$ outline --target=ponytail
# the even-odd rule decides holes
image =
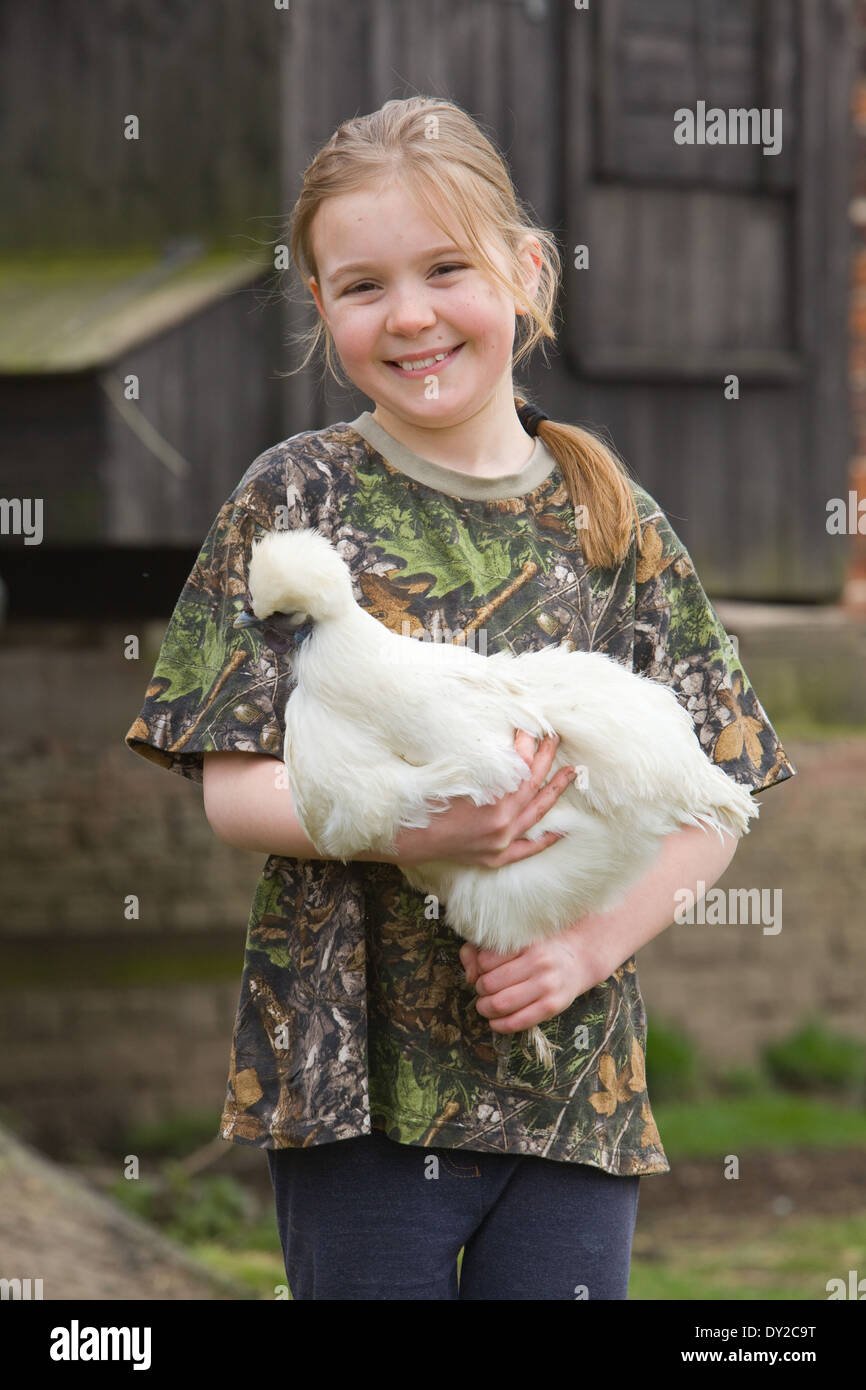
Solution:
[[[615,569],[628,553],[634,534],[640,551],[642,536],[639,514],[626,467],[616,454],[595,435],[582,427],[556,422],[531,406],[520,396],[514,397],[518,413],[525,407],[522,418],[530,433],[537,434],[557,461],[577,516],[586,523],[580,527],[583,553],[589,568]]]

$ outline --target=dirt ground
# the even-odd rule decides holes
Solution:
[[[44,1300],[211,1300],[250,1297],[249,1293],[199,1267],[183,1250],[103,1196],[81,1178],[52,1162],[0,1129],[0,1274],[7,1279],[41,1279]]]
[[[637,1230],[651,1243],[655,1231],[671,1232],[680,1226],[694,1234],[704,1230],[708,1238],[719,1227],[730,1237],[738,1224],[755,1234],[757,1222],[791,1215],[842,1219],[866,1211],[866,1149],[806,1150],[783,1152],[750,1152],[741,1163],[739,1179],[726,1179],[718,1161],[675,1161],[669,1174],[651,1176],[641,1182]]]

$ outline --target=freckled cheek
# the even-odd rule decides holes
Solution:
[[[512,326],[500,319],[489,324],[485,338],[485,358],[488,364],[497,368],[504,367],[511,359],[513,353],[514,331]]]
[[[376,334],[359,324],[355,324],[348,326],[337,323],[332,326],[332,332],[336,348],[342,360],[346,363],[365,363],[375,356]]]
[[[488,313],[479,312],[475,314],[467,314],[455,325],[461,337],[471,340],[474,353],[481,356],[486,360],[497,359],[505,352],[507,357],[510,347],[501,320]]]
[[[505,343],[510,351],[510,340],[513,336],[513,322],[503,310],[501,301],[490,292],[479,295],[472,295],[467,302],[467,312],[463,322],[465,327],[471,328],[473,336],[484,342],[486,348],[493,355],[499,355]]]

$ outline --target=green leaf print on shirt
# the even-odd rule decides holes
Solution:
[[[435,583],[426,591],[425,599],[441,598],[469,584],[469,602],[506,586],[528,561],[546,568],[548,552],[534,545],[530,526],[510,516],[505,526],[500,525],[499,513],[492,507],[490,517],[472,517],[467,526],[456,523],[453,499],[425,488],[425,504],[422,511],[411,491],[419,485],[409,482],[397,502],[393,480],[379,474],[358,472],[357,521],[377,537],[377,542],[388,555],[405,562],[405,576],[432,575]]]
[[[671,592],[671,614],[669,642],[673,651],[687,653],[699,651],[709,653],[709,660],[716,649],[722,650],[725,644],[725,634],[720,624],[710,611],[708,601],[702,593],[697,593],[694,582],[673,586]]]
[[[155,675],[170,682],[164,697],[172,701],[197,691],[205,696],[226,670],[228,663],[236,667],[247,661],[254,665],[259,653],[254,639],[238,630],[239,641],[232,643],[227,642],[222,625],[214,622],[206,605],[186,604],[176,612],[175,619],[161,652]],[[213,677],[210,682],[203,682],[202,675]]]

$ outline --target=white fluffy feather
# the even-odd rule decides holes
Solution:
[[[298,818],[320,853],[347,861],[363,850],[391,850],[402,826],[426,826],[447,797],[465,796],[482,806],[517,788],[530,770],[514,747],[515,728],[539,738],[556,731],[560,737],[551,774],[568,763],[578,766],[578,775],[528,837],[555,830],[567,835],[539,854],[495,870],[437,861],[402,870],[412,887],[438,897],[454,930],[470,942],[501,952],[514,952],[592,912],[613,908],[657,857],[663,838],[687,824],[744,835],[758,807],[749,791],[708,760],[697,739],[691,718],[668,686],[634,673],[605,655],[550,647],[534,653],[483,656],[465,647],[398,636],[363,610],[354,600],[349,570],[326,537],[314,529],[272,532],[254,545],[249,568],[250,607],[258,620],[280,613],[313,619],[312,633],[295,648],[292,660],[297,683],[287,703],[284,754]],[[550,1060],[541,1033],[533,1028],[538,1055]]]

